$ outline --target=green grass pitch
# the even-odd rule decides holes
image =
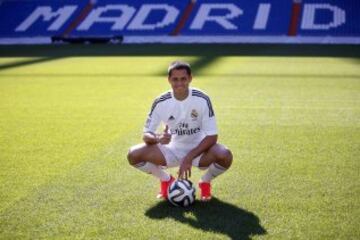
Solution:
[[[0,57],[0,239],[277,239],[360,239],[360,57],[337,56],[316,56],[266,53],[271,49],[254,50],[231,54],[232,48],[211,47],[199,49],[183,46],[151,47],[133,46],[73,46],[1,47]],[[132,168],[127,164],[126,155],[129,147],[141,141],[141,130],[154,97],[169,88],[165,74],[168,63],[176,59],[189,60],[194,67],[193,86],[203,89],[211,96],[217,118],[220,142],[232,149],[234,160],[231,169],[213,182],[214,199],[208,203],[198,203],[187,209],[176,208],[155,199],[160,184],[156,179]],[[196,183],[203,172],[193,169],[192,181]]]

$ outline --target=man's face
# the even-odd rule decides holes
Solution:
[[[181,69],[177,70],[178,69],[173,69],[170,76],[169,75],[168,80],[175,94],[179,94],[181,95],[187,93],[188,87],[189,89],[189,85],[192,79],[192,75],[188,75],[187,71],[185,69]]]

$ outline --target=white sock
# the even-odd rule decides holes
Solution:
[[[214,163],[210,165],[207,171],[201,178],[201,182],[211,182],[211,180],[225,172],[227,169],[223,167],[216,163]]]
[[[170,175],[158,166],[152,163],[148,162],[141,162],[135,165],[134,166],[134,167],[146,173],[151,174],[158,178],[162,181],[166,181],[170,180]]]

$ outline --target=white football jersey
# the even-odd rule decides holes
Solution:
[[[211,102],[209,98],[205,93],[198,89],[193,88],[189,88],[189,94],[187,98],[181,101],[177,100],[174,96],[172,91],[169,91],[156,98],[152,106],[144,128],[144,132],[151,132],[155,133],[161,122],[165,125],[168,125],[172,137],[169,146],[173,146],[191,149],[197,146],[206,135],[217,135],[217,129],[215,116]]]

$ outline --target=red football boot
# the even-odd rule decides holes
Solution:
[[[200,200],[203,201],[208,201],[210,200],[212,196],[211,195],[211,184],[207,182],[199,182],[200,194]]]
[[[168,189],[170,185],[175,179],[174,177],[170,175],[170,180],[168,181],[161,181],[160,187],[160,191],[157,196],[158,199],[167,199],[168,193]]]

